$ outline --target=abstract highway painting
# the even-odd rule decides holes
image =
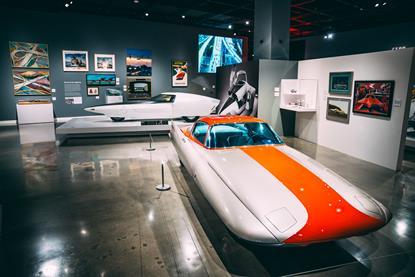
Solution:
[[[48,48],[47,44],[36,43],[16,42],[9,42],[10,55],[12,64],[12,67],[25,68],[49,68]]]
[[[51,95],[49,72],[48,70],[13,70],[14,94],[17,96],[30,96],[28,95],[37,96],[46,96]]]

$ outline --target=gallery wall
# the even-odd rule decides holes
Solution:
[[[304,41],[305,45],[305,50],[304,58],[309,59],[347,55],[391,50],[392,48],[406,46],[407,48],[411,47],[415,47],[415,22],[398,24],[373,28],[343,32],[334,33],[334,37],[332,40],[324,39],[323,35],[306,38]],[[301,57],[300,54],[294,52],[302,50],[294,47],[293,50],[293,57]],[[291,45],[297,45],[293,41]]]
[[[273,128],[281,135],[290,135],[285,132],[288,129],[283,127],[282,113],[280,109],[280,93],[274,91],[275,87],[280,87],[282,79],[294,79],[297,77],[298,61],[270,60],[259,60],[259,100],[258,117],[263,119],[270,123]],[[295,122],[286,117],[284,121],[288,126],[296,124]]]
[[[317,113],[298,113],[296,120],[296,136],[298,137],[347,154],[394,170],[399,169],[404,145],[403,130],[406,126],[407,115],[409,111],[407,106],[410,86],[415,74],[414,65],[414,48],[394,51],[388,51],[320,59],[307,60],[299,62],[298,79],[318,79]],[[351,112],[349,124],[326,120],[326,111],[329,83],[329,72],[353,71],[353,80],[394,80],[395,84],[392,110],[390,118],[385,118],[359,114]],[[343,98],[352,99],[352,96]]]
[[[24,10],[2,10],[0,40],[0,90],[2,94],[2,100],[0,104],[0,120],[16,120],[16,110],[15,103],[20,99],[28,100],[34,98],[29,96],[14,96],[11,65],[9,54],[9,41],[34,42],[49,44],[50,76],[52,89],[57,89],[51,96],[55,97],[54,106],[56,117],[68,117],[90,115],[82,109],[92,105],[104,104],[105,100],[104,95],[106,88],[101,88],[99,99],[86,96],[86,73],[63,72],[62,50],[82,50],[89,51],[89,74],[94,72],[93,58],[95,53],[102,54],[115,54],[116,64],[116,73],[120,80],[120,85],[115,87],[121,90],[126,81],[126,70],[125,61],[127,48],[143,49],[152,51],[153,67],[152,72],[152,92],[153,96],[165,91],[173,91],[188,92],[215,97],[215,74],[201,74],[197,73],[198,43],[198,33],[222,35],[231,35],[217,30],[143,21],[119,18],[65,13],[54,14],[23,11]],[[189,80],[187,88],[171,88],[171,59],[185,60],[189,62]],[[69,105],[64,102],[64,81],[82,81],[83,105]]]

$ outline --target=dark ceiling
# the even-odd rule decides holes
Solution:
[[[228,25],[232,24],[232,31],[240,35],[251,36],[253,29],[255,0],[182,0],[178,1],[168,0],[140,0],[136,3],[132,0],[44,0],[40,1],[28,0],[18,1],[1,1],[0,6],[5,6],[32,10],[52,12],[73,12],[113,16],[179,24],[227,29]],[[414,10],[415,12],[414,0],[393,0],[389,1],[371,0],[293,0],[291,12],[291,37],[299,39],[310,36],[325,34],[329,32],[338,32],[406,22],[415,21]],[[68,7],[64,6],[69,2],[74,2]]]

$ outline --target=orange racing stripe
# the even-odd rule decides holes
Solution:
[[[337,192],[306,168],[279,150],[272,146],[259,146],[255,147],[239,148],[256,161],[271,173],[295,195],[299,199],[306,209],[308,214],[308,219],[305,225],[296,234],[284,241],[288,244],[304,244],[315,242],[331,240],[363,233],[376,229],[384,225],[384,222],[363,213],[356,209],[340,196]]]

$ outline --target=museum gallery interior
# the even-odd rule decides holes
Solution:
[[[203,0],[199,1],[137,0],[56,0],[36,1],[1,1],[0,35],[0,276],[379,276],[415,276],[415,33],[414,2],[409,0]]]

